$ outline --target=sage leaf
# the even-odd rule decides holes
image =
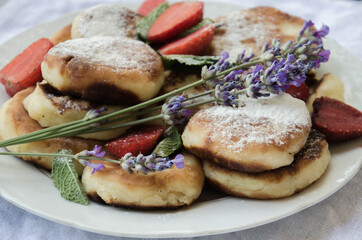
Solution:
[[[161,157],[165,157],[169,156],[181,147],[182,145],[181,137],[176,127],[173,126],[168,129],[167,129],[166,133],[167,137],[164,139],[158,144],[153,152],[154,153],[158,156]]]
[[[194,26],[188,29],[179,36],[181,38],[186,36],[198,30],[207,25],[209,25],[215,22],[212,19],[208,18],[204,18],[204,19]]]
[[[148,42],[147,34],[149,29],[154,22],[162,13],[169,5],[166,3],[162,3],[164,4],[161,4],[153,10],[146,16],[140,20],[136,23],[135,35],[138,40],[142,40],[143,41]]]
[[[51,174],[55,187],[59,190],[62,197],[70,201],[77,203],[84,204],[84,205],[88,204],[88,199],[83,188],[81,183],[80,183],[78,174],[77,174],[73,160],[67,156],[58,156],[54,157],[53,161]],[[67,155],[72,154],[71,150],[61,150],[57,153]]]

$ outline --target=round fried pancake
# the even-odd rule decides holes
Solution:
[[[197,158],[187,152],[183,152],[185,167],[182,169],[177,169],[174,165],[172,168],[159,172],[150,173],[146,175],[136,172],[131,174],[126,171],[118,164],[102,161],[106,168],[91,175],[92,169],[88,167],[85,168],[82,177],[82,182],[85,190],[88,195],[95,200],[101,201],[112,205],[121,206],[144,209],[157,208],[172,208],[184,206],[188,206],[198,198],[202,190],[204,182],[204,174],[201,164]]]
[[[78,120],[83,119],[90,110],[95,109],[101,109],[102,105],[93,104],[87,101],[77,99],[64,95],[52,87],[44,81],[42,83],[38,83],[34,91],[24,99],[23,104],[30,117],[35,120],[43,127],[49,127],[58,125]],[[114,129],[107,131],[92,133],[80,135],[81,137],[90,139],[105,140],[113,139],[123,134],[129,127]],[[101,113],[103,115],[117,111],[122,109],[122,107],[118,106],[105,105],[107,110]],[[132,120],[132,118],[125,120],[127,121]]]
[[[136,22],[140,17],[137,13],[131,10],[121,6],[114,4],[102,4],[87,9],[78,14],[76,18],[73,21],[71,31],[71,38],[85,38],[97,36],[102,36],[125,37],[134,38],[134,33],[136,26]]]
[[[39,130],[43,129],[38,123],[29,116],[23,106],[23,99],[34,91],[34,87],[30,87],[18,93],[1,106],[0,111],[0,139],[4,140],[20,136]],[[87,149],[89,150],[93,149],[95,145],[103,145],[102,141],[87,140],[76,137],[69,137],[65,138],[57,138],[24,144],[5,147],[11,152],[28,153],[55,153],[61,149],[70,149],[73,153],[77,153]],[[49,170],[52,168],[52,157],[46,157],[24,156],[23,159]],[[75,162],[77,171],[81,175],[83,168],[78,162]]]
[[[50,49],[41,66],[43,77],[48,83],[66,95],[73,95],[92,102],[114,105],[129,105],[141,102],[150,99],[156,95],[164,82],[163,65],[160,57],[153,49],[143,42],[127,38],[103,37],[94,37],[92,38],[82,38],[69,40],[61,43]]]
[[[310,117],[304,102],[294,98],[288,94],[284,93],[279,95],[273,95],[267,98],[259,99],[246,98],[242,101],[244,105],[237,108],[218,106],[202,110],[197,113],[191,118],[182,135],[184,147],[191,152],[202,159],[210,159],[227,168],[248,172],[259,172],[274,169],[288,165],[293,161],[294,154],[298,152],[304,145],[310,131],[311,123]]]
[[[222,52],[229,52],[231,59],[235,59],[238,54],[242,53],[244,49],[257,55],[261,53],[262,48],[265,43],[275,38],[280,39],[282,43],[290,40],[294,41],[304,24],[304,20],[300,18],[293,16],[271,7],[255,7],[257,8],[246,9],[236,12],[231,13],[225,16],[221,16],[215,19],[216,23],[221,25],[221,27],[215,29],[215,33],[209,49],[208,55],[220,56]]]
[[[208,181],[213,185],[225,192],[236,196],[261,199],[271,199],[287,197],[302,190],[314,182],[322,176],[326,169],[329,163],[331,158],[327,143],[322,134],[314,130],[312,130],[304,148],[296,154],[293,162],[291,165],[273,170],[260,173],[244,173],[239,171],[226,169],[210,161],[204,160],[203,163],[205,174]]]

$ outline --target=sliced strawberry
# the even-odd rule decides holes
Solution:
[[[322,132],[326,137],[327,141],[342,141],[362,136],[362,112],[340,101],[326,97],[316,98],[313,104],[314,111],[312,117],[313,126],[318,130]]]
[[[151,125],[149,126],[145,126],[138,130],[120,138],[106,144],[105,147],[116,156],[120,158],[124,156],[127,153],[132,153],[132,155],[136,156],[140,153],[145,154],[150,154],[157,144],[158,140],[163,133],[165,129],[162,125]]]
[[[286,90],[286,93],[288,93],[295,98],[297,98],[301,100],[306,101],[309,96],[309,90],[308,86],[304,83],[302,83],[301,86],[297,87],[293,85],[289,86]]]
[[[201,55],[209,45],[213,38],[214,32],[214,25],[207,25],[198,30],[191,34],[185,37],[170,43],[160,48],[159,51],[160,53],[165,55],[174,54],[182,54]]]
[[[145,0],[138,9],[137,12],[138,13],[144,16],[148,15],[150,12],[158,6],[163,3],[164,3],[168,2],[164,0]]]
[[[49,50],[53,45],[50,40],[45,38],[42,38],[37,41],[33,43],[28,47],[24,51],[18,55],[0,71],[0,81],[5,85],[6,91],[10,96],[12,96],[19,91],[33,85],[37,82],[42,80],[42,78],[40,66],[45,56]]]
[[[203,16],[203,2],[198,2],[184,2],[174,3],[161,14],[152,25],[149,30],[147,36],[148,40],[152,43],[164,43],[169,41],[175,38],[183,32],[191,27],[195,25],[202,20]]]

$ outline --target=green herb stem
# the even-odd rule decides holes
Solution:
[[[118,128],[121,126],[130,126],[142,123],[156,119],[160,117],[160,115],[155,116],[141,120],[132,121],[132,122],[99,128],[95,128],[91,126],[91,125],[117,116],[134,111],[141,109],[164,100],[170,97],[186,90],[202,84],[208,81],[213,79],[227,74],[237,69],[242,69],[247,68],[263,61],[251,59],[255,61],[253,61],[236,66],[225,71],[220,73],[216,74],[214,78],[202,79],[165,94],[127,108],[111,113],[92,119],[83,119],[47,128],[37,131],[21,136],[6,140],[0,141],[0,147],[4,147],[12,145],[20,144],[34,141],[38,141],[52,138],[57,137],[78,135],[80,133],[87,132],[87,128],[92,127],[88,132],[104,131],[106,129],[113,129]],[[131,118],[132,114],[121,118],[119,119]],[[152,110],[144,110],[143,113],[151,111]],[[139,113],[135,113],[135,115],[139,115]],[[154,109],[159,108],[159,106]],[[81,131],[78,129],[81,128]]]
[[[102,158],[91,156],[86,156],[78,155],[80,156],[69,154],[51,153],[25,153],[7,152],[0,152],[0,155],[20,156],[28,156],[47,157],[58,157],[56,156],[63,157],[68,157],[74,159],[96,160],[99,160],[111,162],[119,164],[120,162],[119,160],[115,160],[106,158]]]

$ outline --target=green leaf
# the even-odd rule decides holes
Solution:
[[[219,56],[205,56],[185,55],[162,55],[162,60],[166,68],[173,68],[183,66],[196,66],[201,67],[205,65],[211,65],[216,63],[220,58]]]
[[[198,30],[207,25],[209,25],[215,22],[211,19],[209,18],[205,18],[200,22],[194,26],[188,29],[180,35],[180,38],[184,37]]]
[[[148,41],[147,36],[148,31],[151,26],[154,22],[162,13],[169,5],[166,3],[162,3],[164,4],[161,4],[153,10],[146,16],[137,22],[136,25],[135,34],[137,39],[145,41]]]
[[[158,156],[161,157],[166,157],[170,155],[174,152],[180,148],[181,148],[182,144],[181,138],[176,127],[172,126],[171,128],[167,129],[166,133],[167,137],[164,139],[158,144],[153,152],[154,153]]]
[[[60,192],[61,196],[66,199],[73,202],[83,204],[85,205],[88,204],[88,199],[83,188],[81,184],[73,162],[72,158],[65,156],[58,156],[53,158],[53,162],[51,175],[55,186]],[[58,153],[67,155],[72,154],[71,150],[59,150]]]

